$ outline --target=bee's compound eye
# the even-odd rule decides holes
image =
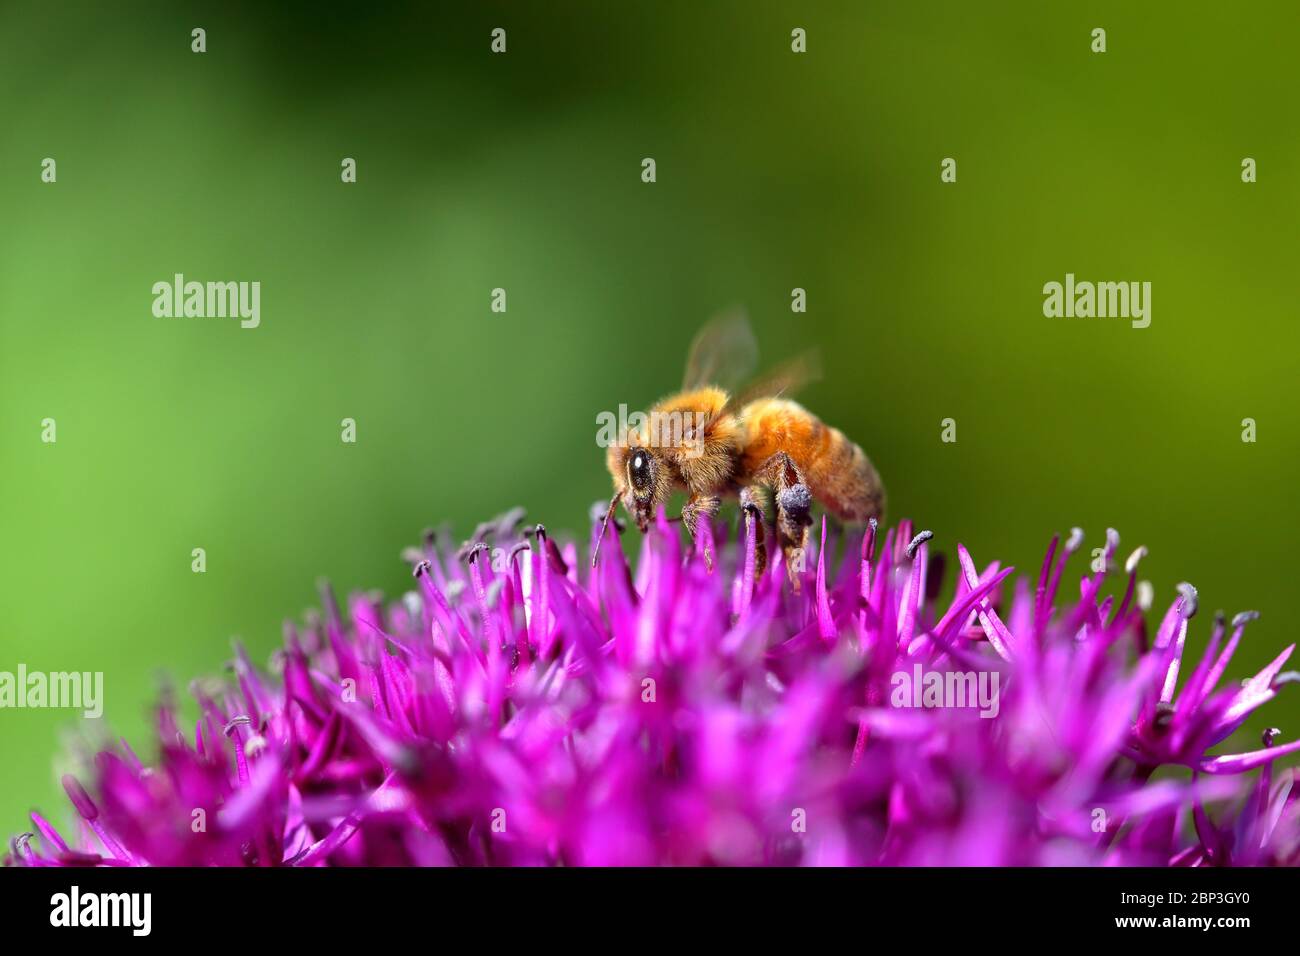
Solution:
[[[642,449],[638,448],[632,450],[629,462],[629,470],[633,486],[639,490],[645,488],[650,482],[650,468],[649,455]]]

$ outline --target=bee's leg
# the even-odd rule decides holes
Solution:
[[[756,493],[753,488],[747,487],[741,489],[739,493],[739,499],[742,511],[746,515],[753,515],[755,523],[755,580],[761,579],[766,563],[765,527],[766,521],[761,502],[762,496],[761,492]]]
[[[799,592],[801,575],[805,567],[805,550],[808,528],[812,521],[811,514],[812,497],[800,471],[788,454],[780,452],[773,455],[760,469],[760,474],[774,491],[777,511],[777,527],[789,577],[795,593]]]
[[[711,518],[717,514],[721,505],[721,500],[717,495],[697,494],[691,494],[682,510],[681,517],[693,542],[695,540],[697,523],[700,515]],[[712,571],[712,554],[706,543],[704,550],[704,558],[707,570]]]
[[[801,483],[778,493],[778,526],[788,575],[795,593],[799,593],[802,574],[805,570],[808,529],[811,522],[810,510],[811,499],[806,485]]]

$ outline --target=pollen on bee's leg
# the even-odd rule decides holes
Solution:
[[[810,510],[812,501],[811,494],[806,484],[799,483],[780,491],[777,495],[777,505],[779,509],[788,520],[798,525],[805,525],[811,522]]]

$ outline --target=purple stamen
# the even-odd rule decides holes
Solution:
[[[1200,595],[1185,583],[1164,615],[1145,622],[1137,577],[1145,547],[1128,556],[1124,596],[1101,594],[1119,539],[1108,531],[1100,574],[1085,567],[1063,588],[1065,565],[1082,544],[1081,531],[1053,539],[1033,580],[1012,581],[1013,568],[977,564],[956,541],[958,586],[945,592],[930,533],[906,522],[883,534],[873,519],[857,547],[844,547],[823,518],[814,579],[796,592],[782,560],[791,542],[774,540],[765,575],[758,572],[762,514],[743,500],[741,534],[718,533],[704,517],[692,548],[659,510],[633,568],[619,549],[590,571],[579,555],[608,535],[558,542],[515,510],[480,526],[462,550],[448,534],[425,534],[409,555],[416,584],[389,606],[370,593],[348,596],[346,615],[327,585],[321,588],[322,612],[285,628],[284,645],[268,672],[237,647],[229,674],[192,684],[200,715],[191,738],[169,697],[158,708],[155,766],[146,766],[122,743],[101,754],[87,767],[89,790],[69,775],[63,786],[79,817],[77,838],[66,842],[43,818],[7,844],[5,863],[20,865],[535,865],[982,864],[1252,865],[1300,863],[1300,823],[1288,773],[1271,767],[1300,751],[1270,728],[1255,752],[1233,753],[1233,734],[1297,678],[1283,670],[1290,648],[1239,685],[1225,675],[1253,612],[1213,620],[1207,645],[1180,689],[1178,677]],[[926,678],[937,674],[951,688],[997,686],[996,696],[976,706],[925,700]],[[814,807],[799,841],[782,838],[793,805]],[[1099,837],[1088,824],[1095,807],[1108,807],[1112,825]],[[1253,773],[1249,787],[1212,778]],[[202,809],[208,827],[190,828]]]

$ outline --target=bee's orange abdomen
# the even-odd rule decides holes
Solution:
[[[864,521],[883,512],[884,496],[879,476],[862,449],[837,429],[827,425],[796,402],[779,398],[764,398],[747,404],[738,412],[745,434],[739,479],[742,484],[752,481],[762,467],[775,453],[785,452],[800,470],[814,498],[844,521]]]

